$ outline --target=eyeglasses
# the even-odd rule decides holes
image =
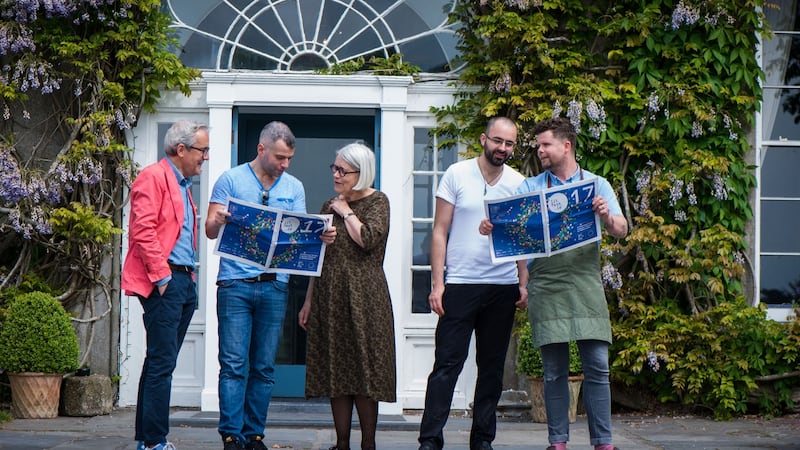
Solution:
[[[487,136],[487,139],[493,142],[498,145],[508,147],[506,148],[512,149],[516,146],[516,142],[509,140],[505,140],[501,138],[497,137],[491,137]]]
[[[343,167],[333,164],[329,166],[333,174],[337,174],[341,177],[343,177],[349,174],[356,173],[360,173],[360,171],[348,171]]]
[[[210,151],[210,148],[208,147],[204,148],[200,148],[195,146],[188,146],[188,148],[202,152],[203,156],[208,156]]]
[[[262,190],[261,194],[262,204],[263,205],[268,205],[269,195],[269,191],[267,190]]]

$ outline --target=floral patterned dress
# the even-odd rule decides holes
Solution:
[[[365,396],[377,401],[396,402],[396,378],[394,325],[391,301],[383,268],[383,263],[389,228],[389,203],[386,195],[376,190],[368,196],[348,203],[362,224],[361,237],[366,247],[361,247],[350,238],[343,219],[334,213],[333,224],[339,232],[333,244],[327,246],[320,278],[315,279],[307,327],[308,333],[307,345],[305,398],[320,397],[337,397],[351,395]],[[329,213],[329,200],[322,207],[322,213]]]

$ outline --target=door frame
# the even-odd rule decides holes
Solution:
[[[333,195],[332,180],[328,166],[335,158],[335,151],[346,143],[360,140],[372,149],[379,129],[379,111],[370,108],[351,110],[320,108],[310,109],[304,113],[297,111],[287,114],[284,108],[234,108],[234,166],[255,159],[259,134],[264,125],[275,120],[286,123],[296,137],[296,151],[287,172],[298,178],[305,186],[308,213],[317,214],[323,202]],[[280,342],[274,376],[272,397],[305,398],[305,367],[306,335],[297,322],[297,315],[305,299],[308,277],[292,275],[290,279],[287,309]],[[376,162],[381,160],[376,149]],[[377,178],[375,186],[379,188]]]

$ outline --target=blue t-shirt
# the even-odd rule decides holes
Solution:
[[[226,205],[229,197],[259,204],[262,204],[262,186],[252,172],[248,162],[225,171],[216,182],[211,194],[210,202]],[[283,210],[306,213],[305,191],[302,182],[285,171],[269,190],[268,206]],[[264,272],[257,267],[223,257],[222,256],[217,281],[255,277]],[[277,281],[288,282],[288,274],[278,272]]]

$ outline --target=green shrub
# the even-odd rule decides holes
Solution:
[[[517,357],[517,372],[533,378],[539,378],[543,377],[543,369],[540,349],[533,346],[533,336],[531,327],[529,322],[526,320],[517,327],[518,340]],[[578,375],[582,373],[582,368],[577,343],[573,341],[569,343],[570,358],[569,375]]]
[[[642,311],[619,317],[614,327],[614,344],[611,349],[613,378],[630,386],[643,387],[653,393],[663,402],[679,402],[688,406],[698,406],[711,409],[717,419],[727,419],[747,413],[749,409],[748,400],[757,390],[759,377],[791,373],[800,369],[800,321],[784,324],[767,319],[763,308],[749,306],[742,299],[725,303],[695,316],[687,316],[677,313],[677,307],[665,301],[654,305],[639,304]],[[800,384],[800,377],[789,377],[771,383],[775,396],[761,397],[757,408],[759,413],[768,416],[778,415],[793,409],[792,390]]]
[[[79,348],[77,336],[67,313],[61,304],[51,295],[41,292],[32,292],[18,296],[10,305],[7,318],[0,329],[0,367],[9,372],[67,373],[76,370],[78,366]]]

